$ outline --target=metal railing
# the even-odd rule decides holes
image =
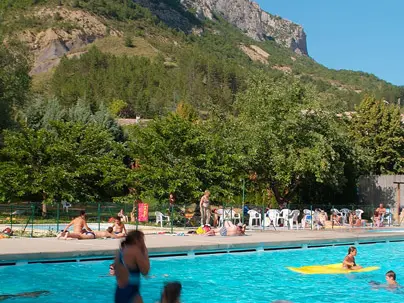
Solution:
[[[104,202],[87,204],[75,204],[56,202],[46,205],[46,213],[41,203],[29,202],[22,203],[0,204],[0,232],[8,226],[13,230],[14,236],[31,237],[47,237],[56,236],[73,219],[78,216],[81,210],[85,210],[89,227],[94,230],[104,230],[108,227],[113,225],[113,219],[122,209],[124,222],[127,230],[131,230],[141,228],[152,233],[161,231],[174,233],[179,230],[195,229],[202,225],[202,217],[199,203],[168,205],[170,204],[149,205],[147,222],[140,222],[139,220],[137,204],[121,204]],[[271,217],[268,206],[245,204],[235,205],[234,203],[224,204],[217,203],[211,206],[211,216],[208,223],[213,226],[220,226],[225,220],[248,225],[250,229],[259,230],[271,230],[281,228],[290,228],[289,223],[285,216],[278,216],[275,222],[271,222]],[[324,210],[330,218],[332,209],[340,210],[344,208],[353,211],[357,209],[363,209],[362,219],[367,223],[363,226],[370,227],[372,223],[371,218],[375,209],[371,206],[350,205],[349,207],[329,205],[319,205],[291,204],[284,207],[290,210],[298,210],[300,214],[297,219],[297,227],[302,228],[302,220],[307,215],[302,212],[306,210],[312,214],[311,218],[307,217],[309,224],[303,227],[310,229],[315,229],[319,227],[313,216],[316,210]],[[156,216],[156,212],[162,213],[163,217]],[[389,220],[387,225],[392,225],[393,221]],[[332,228],[336,227],[332,224]]]

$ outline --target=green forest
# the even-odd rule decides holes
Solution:
[[[404,174],[404,129],[396,99],[404,97],[404,88],[394,86],[367,73],[329,70],[308,57],[297,55],[271,41],[259,42],[253,41],[219,17],[214,21],[197,21],[191,12],[185,11],[174,1],[165,1],[172,9],[177,9],[191,23],[204,29],[199,36],[166,25],[148,10],[130,1],[118,0],[37,1],[27,0],[0,0],[0,19],[3,25],[0,34],[8,41],[0,46],[0,202],[26,200],[48,203],[57,200],[92,202],[106,201],[133,202],[137,198],[164,204],[172,192],[180,203],[194,203],[205,189],[210,189],[214,201],[231,204],[241,203],[242,182],[246,182],[247,203],[272,206],[284,203],[347,205],[359,203],[356,190],[359,175]],[[58,20],[46,20],[24,17],[24,12],[36,7],[56,5],[83,10],[104,18],[108,27],[120,30],[124,36],[119,47],[129,52],[146,42],[159,51],[152,56],[122,55],[106,51],[95,43],[79,56],[64,56],[56,67],[42,79],[40,75],[30,75],[32,56],[21,42],[11,39],[14,33],[27,29],[38,31],[49,26],[63,26]],[[239,44],[254,44],[271,54],[267,64],[253,61],[240,49]],[[123,127],[117,123],[119,118],[133,118],[138,115],[149,122]],[[284,73],[273,66],[288,66],[292,72]],[[357,114],[348,115],[342,114],[353,109]]]

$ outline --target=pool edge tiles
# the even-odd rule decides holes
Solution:
[[[210,254],[276,250],[289,249],[307,249],[328,246],[333,246],[367,244],[404,241],[404,235],[393,234],[359,233],[337,233],[292,231],[294,232],[258,233],[248,237],[198,237],[194,236],[186,237],[177,237],[160,235],[147,236],[147,243],[151,257],[174,257]],[[81,240],[65,241],[53,239],[9,239],[0,241],[0,264],[9,264],[52,262],[63,262],[75,260],[82,261],[108,259],[113,257],[119,245],[119,240]]]

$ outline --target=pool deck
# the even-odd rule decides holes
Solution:
[[[247,232],[248,236],[242,237],[221,237],[154,235],[146,235],[146,243],[151,256],[160,256],[169,255],[174,256],[194,254],[201,254],[211,251],[221,252],[252,251],[269,250],[283,248],[307,248],[331,245],[357,245],[375,242],[404,241],[404,233],[373,233],[362,230],[324,230],[318,231],[301,230],[297,231],[265,231]],[[43,261],[76,259],[81,260],[103,258],[109,258],[114,255],[119,245],[119,240],[113,239],[81,240],[58,240],[54,238],[15,238],[0,240],[0,264],[33,263]]]

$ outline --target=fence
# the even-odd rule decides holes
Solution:
[[[54,203],[46,206],[46,213],[42,207],[41,203],[27,202],[15,204],[0,204],[0,231],[9,226],[16,236],[31,237],[49,237],[54,236],[63,229],[71,220],[79,215],[80,210],[86,209],[87,220],[89,227],[94,230],[103,230],[112,225],[111,218],[116,217],[121,210],[123,211],[126,230],[132,230],[140,227],[150,233],[162,231],[171,232],[192,228],[197,229],[201,224],[201,215],[198,203],[189,204],[163,205],[150,205],[148,211],[149,216],[147,222],[140,222],[137,215],[139,211],[137,205],[109,203],[98,203],[74,205],[63,203]],[[264,206],[247,204],[243,205],[226,204],[211,206],[212,215],[209,221],[211,225],[218,226],[225,220],[229,220],[235,223],[243,223],[257,225],[256,229],[261,230],[272,229],[274,224],[267,224],[269,215],[268,208]],[[369,221],[366,226],[370,226],[372,216],[375,208],[355,205],[346,206],[291,204],[286,207],[291,210],[298,210],[297,222],[302,224],[302,220],[305,216],[304,211],[313,211],[320,209],[331,215],[333,209],[348,209],[353,211],[357,209],[363,209],[362,219]],[[315,222],[311,220],[307,228],[315,228]],[[260,217],[259,223],[250,220],[254,220]],[[276,227],[284,227],[285,222]],[[388,221],[389,226],[394,222]]]
[[[41,237],[48,236],[54,236],[59,232],[64,229],[71,220],[78,216],[81,210],[85,210],[88,224],[91,229],[96,230],[104,230],[111,225],[111,218],[116,217],[122,209],[124,214],[128,214],[127,218],[128,220],[126,228],[129,230],[136,229],[137,225],[144,224],[137,221],[136,213],[137,209],[128,204],[102,203],[83,204],[73,205],[69,203],[64,203],[56,202],[52,204],[46,204],[46,213],[41,203],[30,202],[5,204],[0,204],[0,231],[9,226],[17,236]]]

